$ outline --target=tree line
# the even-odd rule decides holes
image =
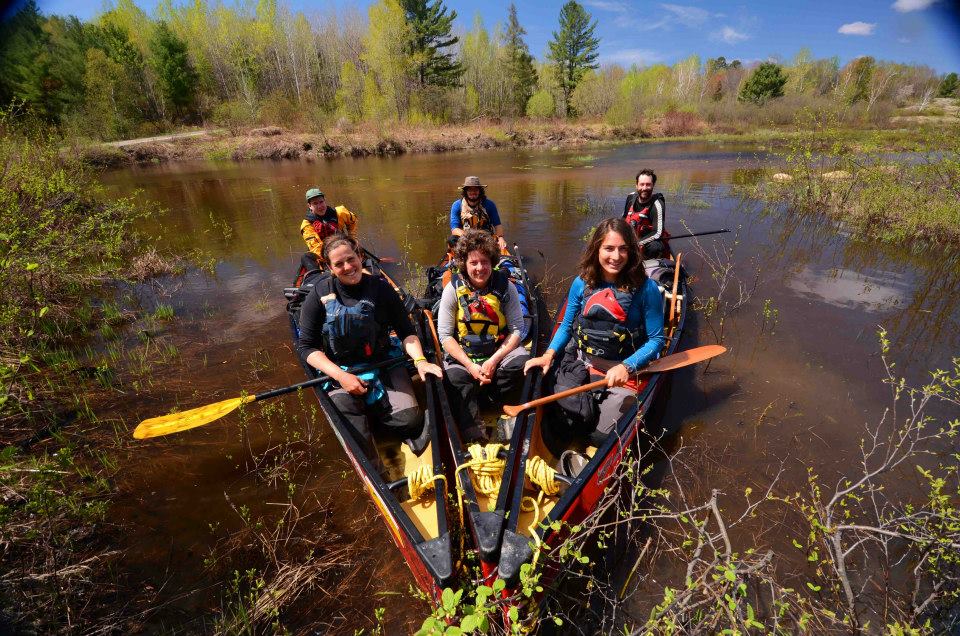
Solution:
[[[669,114],[686,114],[713,124],[755,120],[758,109],[772,114],[773,124],[804,106],[834,109],[848,119],[880,121],[898,107],[910,104],[925,108],[935,96],[957,96],[959,84],[955,73],[940,77],[929,67],[858,58],[842,66],[837,58],[814,59],[806,48],[789,61],[771,61],[749,66],[720,57],[703,60],[694,55],[676,63],[626,67],[598,64],[597,22],[577,0],[566,1],[542,61],[531,55],[515,5],[490,29],[479,14],[466,32],[455,29],[456,14],[440,0],[379,0],[363,15],[353,8],[309,17],[270,0],[229,5],[201,0],[175,6],[171,0],[161,0],[151,16],[130,0],[120,0],[87,23],[72,17],[43,16],[31,0],[0,28],[0,104],[24,104],[71,135],[102,139],[115,139],[159,132],[180,124],[253,125],[260,123],[316,128],[362,121],[437,124],[488,118],[585,118],[630,126]]]

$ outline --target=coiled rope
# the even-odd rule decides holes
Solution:
[[[446,494],[446,478],[443,474],[438,475],[434,475],[433,466],[428,464],[422,464],[413,471],[406,474],[410,499],[414,502],[424,495],[435,490],[435,485],[436,481],[443,481]]]

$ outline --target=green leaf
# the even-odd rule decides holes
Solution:
[[[734,569],[731,568],[724,571],[724,576],[728,581],[733,582],[736,580],[736,573]]]
[[[36,263],[28,263],[25,267],[26,272],[27,271],[32,271],[38,268],[40,264]]]
[[[473,614],[467,616],[461,621],[460,628],[463,632],[468,633],[475,631],[478,628],[480,620],[478,616]]]
[[[45,306],[40,309],[38,313],[38,317],[42,318],[49,310],[49,306]]]
[[[442,593],[442,605],[444,609],[449,611],[454,609],[456,604],[455,595],[451,588],[445,588]]]
[[[493,591],[499,593],[505,589],[506,583],[503,579],[497,579],[493,584]]]
[[[808,588],[815,592],[819,592],[822,588],[822,586],[815,585],[809,582],[806,583],[806,584]]]
[[[516,623],[519,618],[519,612],[517,606],[512,606],[508,612],[508,617],[512,623]]]

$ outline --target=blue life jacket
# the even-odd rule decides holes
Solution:
[[[337,296],[334,283],[334,277],[318,283],[318,293],[325,310],[325,319],[322,331],[324,350],[327,356],[339,365],[353,365],[378,361],[385,352],[388,344],[388,334],[386,329],[377,323],[375,316],[375,303],[366,296],[351,307],[344,305]],[[368,291],[374,279],[366,278],[364,284]]]

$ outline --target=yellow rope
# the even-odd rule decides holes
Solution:
[[[540,456],[528,457],[525,468],[526,476],[547,495],[555,495],[559,493],[561,483],[555,479],[556,470],[552,467]]]
[[[407,474],[408,488],[411,501],[416,501],[425,494],[434,491],[435,487],[435,482],[439,480],[443,481],[446,489],[446,479],[444,475],[434,475],[432,466],[428,464],[418,466],[413,472]]]

